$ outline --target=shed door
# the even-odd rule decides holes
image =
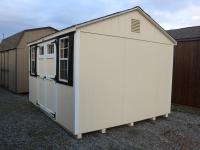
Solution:
[[[52,115],[55,116],[56,112],[56,84],[54,80],[45,76],[39,76],[38,83],[38,103],[41,108]]]
[[[55,65],[56,67],[56,58],[55,50],[54,48],[54,53],[48,54],[47,51],[48,44],[52,44],[50,43],[45,44],[47,45],[43,45],[44,49],[43,55],[39,55],[40,53],[36,54],[38,55],[37,60],[37,64],[38,84],[37,82],[38,88],[38,103],[39,105],[42,109],[55,117],[57,105],[57,94],[56,81],[53,79],[51,78],[55,78],[56,70]]]

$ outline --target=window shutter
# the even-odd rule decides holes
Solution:
[[[55,49],[56,53],[56,73],[55,80],[58,81],[59,79],[59,38],[57,38],[55,42],[56,46],[56,51]]]
[[[68,85],[73,86],[73,71],[74,59],[73,61],[74,55],[74,33],[70,33],[69,38],[69,64],[68,68],[69,66],[68,73]]]
[[[70,33],[69,33],[65,35],[63,35],[59,37],[57,37],[56,44],[56,73],[55,80],[59,83],[71,86],[73,86],[73,69],[74,61],[73,63],[74,59],[73,61],[74,53],[74,32]],[[59,72],[60,74],[59,69],[59,46],[60,38],[65,37],[65,36],[69,36],[69,52],[68,67],[69,67],[68,70],[68,82],[64,82],[59,80]]]

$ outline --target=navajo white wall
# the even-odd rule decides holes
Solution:
[[[37,102],[37,93],[38,95],[37,90],[37,78],[33,77],[29,75],[29,100],[34,104],[38,103]]]
[[[173,43],[168,39],[147,20],[137,12],[133,12],[122,16],[101,22],[85,27],[79,29],[80,33],[80,53],[79,94],[79,106],[78,110],[79,114],[78,118],[79,126],[79,133],[83,133],[120,125],[170,113],[171,95],[172,66],[173,60]],[[141,22],[141,33],[131,33],[130,19],[139,19]]]
[[[60,84],[57,84],[57,106],[56,121],[59,123],[68,130],[73,133],[74,133],[74,106],[74,102],[73,87],[68,86]]]
[[[48,109],[52,110],[56,110],[56,117],[55,119],[58,123],[71,132],[74,133],[74,98],[73,87],[61,84],[51,80],[47,79],[43,79],[44,75],[48,78],[54,78],[56,74],[56,47],[54,47],[54,54],[52,55],[48,55],[47,52],[47,45],[53,42],[55,40],[52,40],[38,44],[38,46],[44,46],[44,55],[39,55],[39,49],[38,47],[37,58],[37,73],[39,77],[35,78],[30,76],[29,79],[29,87],[30,91],[29,96],[29,100],[35,104],[39,100],[42,105],[48,107]],[[54,106],[55,103],[56,109]],[[51,98],[54,97],[55,95],[55,98]]]

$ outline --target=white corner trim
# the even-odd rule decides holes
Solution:
[[[74,37],[74,82],[73,80],[74,86],[74,133],[75,135],[79,134],[79,85],[80,81],[79,83],[80,73],[80,31],[76,31]]]

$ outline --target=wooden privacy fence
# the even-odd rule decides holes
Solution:
[[[200,40],[192,40],[190,41],[179,41],[177,46],[175,46],[174,53],[174,57],[173,76],[172,99],[173,104],[174,103],[191,106],[200,107]]]

